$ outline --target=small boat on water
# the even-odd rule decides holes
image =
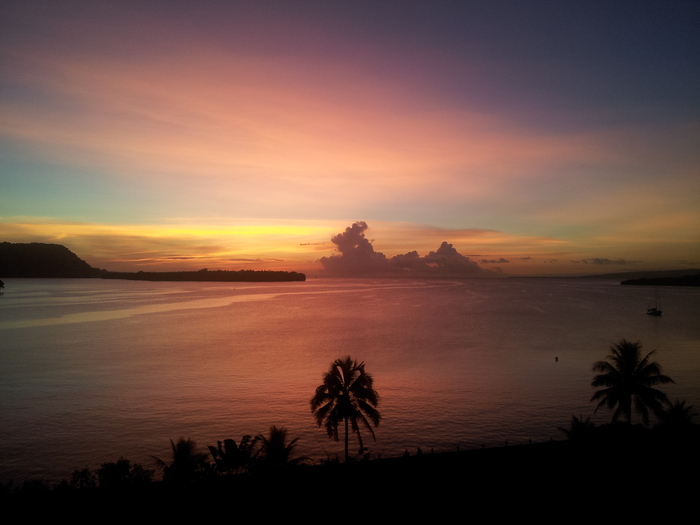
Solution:
[[[657,316],[661,316],[662,315],[662,311],[658,306],[658,290],[655,290],[655,303],[654,307],[651,307],[647,309],[647,315]]]

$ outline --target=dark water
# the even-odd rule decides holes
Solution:
[[[399,455],[404,449],[447,450],[562,438],[558,426],[567,426],[572,414],[592,415],[591,364],[605,357],[610,343],[620,339],[641,340],[646,350],[658,349],[655,357],[677,384],[663,388],[672,399],[679,397],[700,408],[700,289],[660,287],[663,317],[645,316],[654,289],[619,286],[617,282],[568,279],[520,279],[453,281],[383,280],[314,280],[303,283],[155,283],[91,280],[8,280],[0,302],[0,479],[42,477],[55,480],[68,477],[74,468],[95,467],[123,456],[152,468],[151,455],[167,456],[170,438],[191,437],[202,447],[223,439],[265,432],[271,424],[286,426],[293,437],[300,436],[299,453],[318,459],[342,455],[342,448],[314,424],[308,401],[333,360],[348,354],[365,362],[381,398],[382,424],[376,429],[377,441],[368,443],[372,454]],[[594,421],[606,422],[611,414],[600,410]]]

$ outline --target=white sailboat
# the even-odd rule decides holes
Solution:
[[[659,307],[658,300],[658,289],[655,289],[655,302],[654,307],[651,307],[647,309],[647,315],[657,316],[661,316],[662,315],[662,311]]]

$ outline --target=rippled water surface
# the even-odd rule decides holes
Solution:
[[[6,280],[5,294],[0,296],[0,476],[3,480],[33,477],[67,478],[74,468],[95,467],[123,456],[152,468],[151,455],[167,456],[170,438],[191,437],[202,447],[223,439],[265,432],[271,424],[286,426],[299,440],[299,453],[319,459],[341,455],[343,445],[332,441],[314,424],[308,401],[333,360],[348,354],[365,362],[381,398],[382,423],[376,430],[377,442],[368,441],[372,454],[399,455],[404,449],[447,450],[562,438],[558,427],[568,425],[571,414],[592,415],[591,364],[605,357],[610,343],[620,339],[641,340],[646,350],[658,349],[655,357],[677,384],[664,388],[672,399],[679,397],[700,408],[700,289],[660,287],[664,315],[657,319],[644,314],[654,292],[649,288],[619,286],[617,282],[570,279],[511,279],[454,281],[318,279],[300,283],[157,283],[93,280]],[[605,422],[611,415],[600,410],[594,421]]]

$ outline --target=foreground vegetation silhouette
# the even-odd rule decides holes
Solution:
[[[606,386],[599,407],[607,403],[608,394],[617,415],[612,423],[596,426],[587,418],[572,416],[570,429],[561,428],[568,440],[442,453],[420,453],[372,461],[348,462],[348,435],[351,427],[357,434],[364,451],[359,430],[363,424],[371,430],[381,419],[376,409],[378,396],[363,365],[348,357],[335,360],[310,403],[319,426],[325,424],[330,436],[338,440],[338,426],[344,423],[346,463],[328,462],[315,466],[303,465],[308,459],[294,456],[298,438],[290,439],[286,429],[272,424],[267,434],[244,435],[238,444],[232,438],[208,447],[210,455],[199,451],[193,439],[170,440],[171,457],[164,460],[153,457],[163,471],[163,482],[152,482],[153,472],[125,459],[103,464],[99,471],[75,470],[70,481],[63,481],[51,490],[46,482],[30,481],[15,491],[16,502],[57,501],[52,496],[76,503],[97,502],[100,506],[150,503],[159,508],[180,508],[185,504],[232,502],[263,507],[273,502],[287,513],[290,508],[309,509],[300,503],[312,493],[320,495],[325,487],[335,493],[352,493],[360,487],[365,494],[376,494],[388,488],[412,504],[399,508],[409,514],[422,505],[433,513],[437,509],[464,509],[464,493],[482,501],[518,498],[522,501],[569,498],[572,502],[593,501],[600,496],[600,470],[591,465],[614,465],[616,495],[628,500],[638,497],[638,484],[662,480],[654,489],[674,498],[680,490],[696,488],[692,480],[700,466],[700,427],[694,423],[695,409],[679,399],[672,404],[659,401],[659,390],[653,397],[664,409],[650,408],[659,419],[655,428],[631,423],[631,416],[624,413],[626,390],[612,391],[624,369],[641,370],[642,379],[661,376],[661,366],[638,354],[642,345],[622,340],[611,347],[610,361],[595,362],[594,368]],[[0,484],[0,503],[10,500],[11,486]],[[328,501],[329,509],[337,510],[337,501]]]
[[[208,470],[209,465],[206,460],[207,454],[198,451],[195,441],[182,437],[176,442],[170,439],[171,447],[171,458],[169,463],[157,457],[152,456],[157,465],[163,469],[163,480],[167,482],[186,483],[193,481],[205,475]]]
[[[345,462],[349,461],[349,426],[358,437],[359,443],[359,453],[363,454],[365,450],[360,430],[360,425],[364,426],[370,433],[372,438],[377,440],[371,425],[378,426],[381,416],[376,408],[380,398],[373,387],[373,377],[366,372],[364,362],[358,363],[349,356],[333,362],[329,371],[323,375],[323,382],[317,389],[310,401],[311,408],[319,427],[324,425],[329,437],[339,441],[338,426],[344,422],[344,440]]]
[[[176,442],[171,441],[171,457],[168,462],[153,456],[156,463],[163,471],[163,481],[167,483],[187,484],[219,475],[230,476],[241,474],[264,473],[290,466],[299,465],[307,461],[308,457],[294,457],[294,452],[299,438],[289,440],[287,428],[272,425],[267,434],[260,434],[256,436],[244,435],[238,445],[232,438],[217,442],[217,446],[208,446],[209,454],[201,452],[197,449],[196,442],[190,439],[181,438]],[[213,464],[207,460],[210,453]]]
[[[677,400],[669,406],[659,417],[659,422],[658,426],[665,429],[682,430],[688,429],[693,423],[693,418],[698,416],[698,413],[693,411],[695,406],[690,405],[686,405],[686,400]]]
[[[286,428],[273,425],[270,428],[267,436],[260,434],[257,438],[261,444],[260,451],[260,464],[263,468],[270,469],[276,469],[291,466],[298,465],[308,460],[308,457],[293,457],[297,442],[299,438],[295,438],[288,442]]]
[[[209,446],[209,450],[215,463],[215,470],[220,474],[232,475],[247,472],[253,469],[257,456],[257,445],[259,437],[254,438],[250,435],[244,435],[239,444],[237,445],[234,439],[226,439],[223,443],[218,440],[217,447]]]
[[[592,396],[591,401],[600,400],[595,410],[596,412],[602,406],[615,410],[611,421],[616,422],[622,417],[629,424],[632,419],[632,407],[641,416],[644,424],[648,426],[650,409],[658,417],[664,412],[664,408],[670,405],[666,394],[653,387],[674,382],[671,378],[662,374],[662,368],[658,363],[650,361],[650,357],[656,352],[652,351],[642,358],[641,353],[641,343],[621,340],[610,347],[610,353],[605,360],[594,363],[592,371],[597,372],[591,384],[600,389]]]

